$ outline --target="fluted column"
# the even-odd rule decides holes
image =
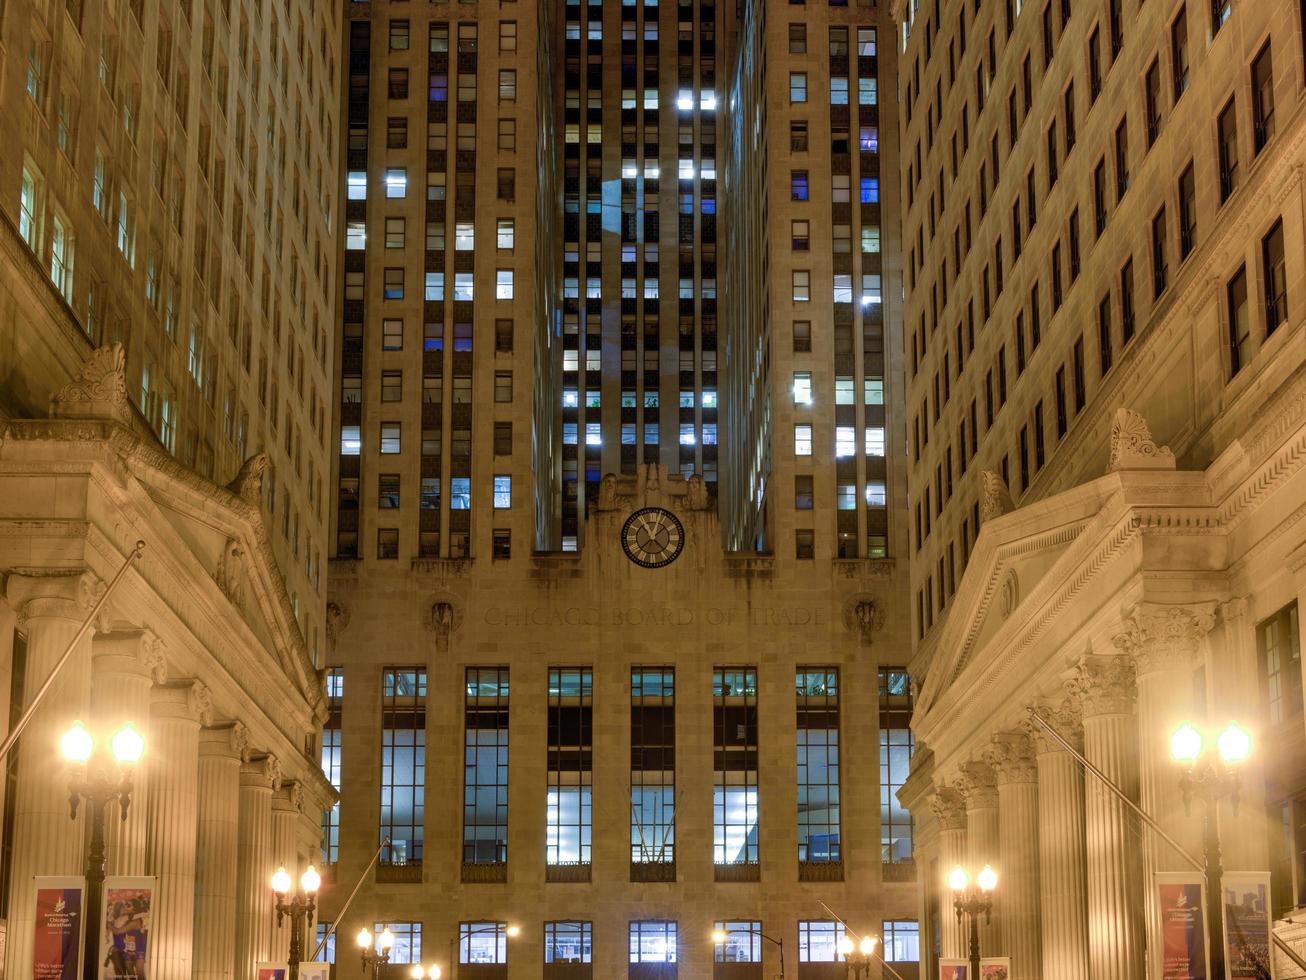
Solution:
[[[165,673],[161,641],[149,630],[117,630],[96,635],[92,642],[92,664],[91,717],[99,736],[118,731],[124,724],[130,724],[145,738],[147,758],[154,752],[151,733],[151,688],[155,680],[163,682]],[[142,875],[146,873],[146,820],[142,815],[148,814],[149,777],[135,780],[131,804],[136,816],[123,822],[112,807],[105,822],[106,868],[109,875]]]
[[[280,765],[274,756],[265,756],[241,766],[240,775],[239,824],[239,845],[237,867],[237,883],[236,980],[255,980],[256,963],[270,958],[273,908],[272,894],[269,884],[273,854],[271,805],[273,786],[281,783]]]
[[[1037,752],[1039,822],[1038,845],[1043,976],[1049,980],[1088,980],[1088,933],[1084,804],[1084,776],[1080,764],[1057,742],[1036,726],[1031,728]],[[1040,715],[1078,750],[1083,751],[1083,735],[1077,709],[1071,702],[1056,708],[1039,706]]]
[[[152,690],[150,769],[146,847],[148,872],[158,878],[151,939],[154,977],[158,980],[190,980],[192,968],[198,796],[199,730],[212,714],[209,690],[198,682],[188,681],[157,686]]]
[[[14,785],[14,828],[5,976],[31,977],[35,897],[32,878],[39,875],[79,875],[84,873],[84,816],[69,820],[67,773],[58,756],[59,737],[74,720],[89,718],[91,680],[90,635],[79,643],[17,744],[18,777]],[[6,584],[9,603],[21,611],[19,628],[26,635],[27,647],[23,702],[26,706],[44,683],[105,586],[90,572],[46,577],[11,575]]]
[[[1038,791],[1034,750],[1027,735],[1019,732],[1005,732],[993,736],[987,759],[996,776],[1001,818],[999,829],[999,856],[1001,871],[999,886],[1002,930],[1007,955],[1011,958],[1012,976],[1021,980],[1042,980],[1040,935],[1038,828],[1039,824]]]
[[[1134,659],[1137,688],[1138,751],[1141,806],[1190,854],[1201,855],[1200,819],[1186,812],[1178,787],[1179,773],[1170,755],[1169,739],[1176,727],[1195,718],[1194,674],[1199,646],[1214,624],[1213,603],[1188,606],[1172,606],[1141,603],[1126,612],[1123,631],[1113,639],[1117,648]],[[1148,950],[1161,948],[1161,922],[1154,882],[1157,871],[1192,871],[1192,866],[1154,833],[1145,829],[1142,835],[1143,880]]]
[[[962,766],[963,776],[959,786],[965,800],[967,820],[967,866],[973,878],[986,865],[990,865],[1002,876],[1003,871],[1000,858],[999,801],[994,774],[987,764],[979,761],[971,761]],[[989,923],[980,922],[978,934],[983,955],[1004,955],[1002,925],[1003,893],[1001,889],[993,896],[994,913]]]
[[[236,968],[237,869],[239,851],[240,771],[248,742],[244,726],[237,724],[203,729],[200,735],[198,789],[199,803],[193,969],[196,980],[233,980]]]
[[[1144,921],[1143,886],[1134,815],[1101,785],[1086,786],[1085,815],[1089,936],[1089,972],[1093,980],[1140,980],[1144,975],[1143,939]],[[1137,730],[1132,711],[1135,691],[1132,662],[1126,657],[1089,655],[1081,660],[1072,688],[1080,699],[1083,715],[1085,757],[1132,800],[1138,797]]]
[[[1245,728],[1256,725],[1265,713],[1261,703],[1261,678],[1255,628],[1246,598],[1236,597],[1220,604],[1221,637],[1208,643],[1208,690],[1218,692],[1216,700],[1226,714],[1212,719],[1217,730],[1232,719]],[[1242,774],[1239,808],[1221,807],[1221,838],[1224,867],[1237,870],[1269,867],[1268,836],[1264,826],[1267,753],[1253,745],[1251,756],[1240,767]],[[1306,599],[1298,589],[1298,607],[1306,609]]]
[[[299,876],[297,843],[303,793],[301,785],[294,781],[288,781],[272,793],[272,860],[266,873],[267,877],[280,866],[286,868],[297,889]],[[289,946],[291,922],[285,921],[278,927],[274,926],[271,939],[274,960],[280,961],[284,958]]]
[[[939,912],[942,937],[942,956],[947,959],[966,956],[967,943],[965,934],[953,911],[951,896],[946,884],[946,877],[953,867],[960,865],[964,867],[968,861],[966,812],[964,800],[955,788],[940,784],[930,800],[938,830],[939,866],[941,880],[934,882],[934,888],[940,897]]]

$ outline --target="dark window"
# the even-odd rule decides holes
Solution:
[[[1076,141],[1075,108],[1074,88],[1072,83],[1065,91],[1063,96],[1065,153],[1068,156]],[[995,166],[995,184],[997,180],[997,170]]]
[[[1172,95],[1176,103],[1188,87],[1190,76],[1188,45],[1188,31],[1186,17],[1186,8],[1181,8],[1170,27],[1171,69],[1172,73]]]
[[[1236,375],[1251,357],[1251,341],[1248,311],[1248,294],[1245,267],[1242,267],[1229,282],[1226,286],[1231,375]]]
[[[1191,161],[1178,181],[1179,223],[1180,241],[1180,256],[1181,260],[1187,257],[1194,247],[1197,221],[1194,167]]]
[[[408,70],[403,68],[391,68],[388,72],[388,90],[389,98],[396,100],[406,99],[408,95]]]
[[[1123,45],[1122,4],[1124,0],[1108,0],[1109,32],[1112,61],[1119,55]]]
[[[1294,602],[1257,625],[1256,632],[1262,704],[1270,724],[1277,725],[1299,718],[1303,711],[1303,696],[1298,609]]]
[[[1107,222],[1106,173],[1105,158],[1101,158],[1094,169],[1093,179],[1094,223],[1095,237],[1099,238],[1105,229]]]
[[[1236,107],[1234,97],[1231,97],[1219,116],[1217,122],[1220,190],[1221,202],[1225,201],[1237,188],[1239,179],[1238,166]]]
[[[1164,205],[1155,215],[1151,224],[1151,243],[1154,298],[1159,297],[1168,286],[1168,258],[1166,216]]]
[[[1115,130],[1114,139],[1114,153],[1117,201],[1121,200],[1129,189],[1130,180],[1128,150],[1127,117],[1122,119]]]
[[[400,505],[400,475],[392,473],[381,473],[378,478],[378,509],[397,509]]]
[[[1045,439],[1043,409],[1043,404],[1041,400],[1034,406],[1034,431],[1033,435],[1034,443],[1035,473],[1041,470],[1046,461]]]
[[[795,533],[795,558],[802,560],[814,560],[814,531],[807,529],[798,529]]]
[[[1065,383],[1065,365],[1058,367],[1055,378],[1055,398],[1057,434],[1058,438],[1064,437],[1067,431],[1068,425]]]
[[[1072,352],[1072,367],[1074,387],[1074,403],[1076,416],[1083,410],[1086,404],[1086,386],[1084,362],[1084,346],[1083,337],[1076,340]]]
[[[1081,267],[1081,253],[1078,209],[1071,212],[1068,222],[1068,242],[1069,280],[1072,285],[1077,280]]]
[[[1153,60],[1146,72],[1144,79],[1147,145],[1149,149],[1153,146],[1158,136],[1161,125],[1161,75],[1159,58]]]
[[[1109,371],[1113,363],[1113,341],[1111,329],[1111,302],[1109,292],[1100,299],[1098,306],[1098,328],[1100,372],[1104,377]]]
[[[1280,325],[1288,320],[1288,307],[1283,230],[1281,221],[1277,221],[1270,231],[1262,240],[1261,247],[1265,292],[1266,314],[1266,335],[1271,333]]]
[[[1095,25],[1088,38],[1088,61],[1090,100],[1094,102],[1100,93],[1102,81],[1100,43],[1100,28]]]
[[[1231,13],[1232,0],[1210,0],[1210,4],[1212,24],[1212,35],[1216,34],[1229,18]]]
[[[1132,264],[1132,258],[1123,265],[1120,274],[1120,294],[1122,321],[1122,340],[1125,345],[1134,337],[1135,329],[1134,278]]]
[[[1274,102],[1272,56],[1270,43],[1268,40],[1253,63],[1251,71],[1254,135],[1254,151],[1258,153],[1274,135]]]
[[[813,510],[814,493],[813,482],[813,475],[795,475],[795,508],[799,510]]]
[[[398,528],[378,528],[377,535],[377,558],[384,560],[393,560],[398,558]]]

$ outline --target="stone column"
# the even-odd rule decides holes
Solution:
[[[942,955],[945,959],[966,956],[967,942],[963,930],[954,913],[951,895],[946,883],[947,874],[957,865],[965,866],[968,862],[967,845],[967,821],[964,801],[956,789],[940,783],[930,802],[938,829],[940,879],[933,884],[940,898],[939,911],[942,939]]]
[[[247,751],[248,739],[243,725],[235,724],[205,729],[200,733],[198,789],[199,799],[193,968],[196,980],[233,980],[236,967],[237,868],[239,857],[240,772],[242,760]]]
[[[146,850],[148,872],[158,878],[151,942],[154,977],[158,980],[190,980],[192,969],[198,799],[199,730],[211,716],[211,699],[207,688],[194,680],[157,686],[152,691],[150,773]]]
[[[1169,742],[1172,732],[1187,720],[1201,725],[1205,705],[1196,705],[1194,695],[1198,647],[1214,624],[1213,603],[1190,606],[1174,606],[1140,603],[1125,614],[1123,631],[1114,637],[1115,646],[1134,660],[1137,688],[1138,757],[1140,777],[1140,804],[1190,855],[1201,856],[1201,823],[1197,813],[1187,813],[1178,789],[1180,774],[1170,755]],[[1161,949],[1161,921],[1153,882],[1156,871],[1191,871],[1193,866],[1148,828],[1142,829],[1142,852],[1148,951]]]
[[[1236,597],[1220,605],[1221,639],[1212,638],[1207,645],[1207,691],[1219,692],[1213,700],[1226,714],[1212,716],[1213,725],[1222,728],[1230,718],[1246,728],[1260,725],[1264,711],[1261,702],[1259,657],[1254,624],[1246,598]],[[1224,868],[1237,870],[1269,868],[1268,836],[1264,824],[1267,753],[1254,742],[1251,756],[1243,763],[1239,806],[1236,812],[1230,807],[1221,807],[1221,838]],[[1306,602],[1299,594],[1299,608],[1306,608]],[[1198,813],[1198,804],[1194,801],[1194,814]]]
[[[1029,738],[1021,732],[1004,732],[993,736],[987,759],[996,776],[1000,812],[999,843],[1000,873],[998,890],[1007,955],[1012,959],[1012,976],[1027,980],[1041,980],[1040,911],[1038,833],[1039,822],[1038,791],[1034,750]]]
[[[89,633],[77,646],[17,744],[18,774],[14,790],[14,827],[5,976],[31,977],[35,899],[32,878],[39,875],[80,875],[84,873],[84,808],[76,821],[69,820],[68,771],[59,756],[59,738],[74,720],[89,720],[91,680],[91,641]],[[23,698],[25,706],[45,682],[105,586],[91,572],[42,577],[11,574],[7,582],[7,599],[20,613],[19,629],[28,638]]]
[[[1088,980],[1088,927],[1085,871],[1084,774],[1078,761],[1035,724],[1030,729],[1037,751],[1039,824],[1038,843],[1043,976],[1049,980]],[[1082,725],[1073,703],[1067,702],[1058,708],[1039,706],[1040,715],[1082,753],[1083,749]]]
[[[1144,976],[1143,934],[1144,924],[1141,865],[1138,853],[1136,818],[1111,792],[1097,784],[1085,786],[1085,821],[1087,868],[1087,901],[1089,928],[1089,975],[1095,980],[1141,980]],[[1082,658],[1072,685],[1083,711],[1085,757],[1132,800],[1138,797],[1137,728],[1132,712],[1135,690],[1133,664],[1127,657],[1088,655]]]
[[[959,787],[965,799],[967,822],[967,869],[973,879],[986,864],[998,872],[1000,884],[1003,872],[1000,857],[1000,840],[998,796],[994,774],[986,763],[973,761],[962,765],[963,777]],[[986,924],[981,920],[979,927],[980,948],[984,955],[1004,955],[1002,932],[1004,895],[1001,886],[992,897],[994,911],[990,922]]]
[[[273,905],[270,878],[275,869],[272,836],[272,787],[281,783],[280,765],[274,756],[268,755],[242,765],[240,772],[239,813],[239,843],[237,869],[236,980],[255,980],[257,962],[268,960],[271,954]]]
[[[130,724],[145,738],[146,754],[143,772],[149,772],[149,760],[154,750],[151,732],[151,688],[154,681],[163,682],[165,672],[161,641],[149,630],[117,630],[96,635],[92,641],[93,683],[91,694],[91,717],[99,737],[108,737],[126,724]],[[149,778],[135,780],[131,803],[133,818],[122,821],[112,806],[105,821],[105,834],[108,875],[146,875],[146,820],[142,815],[148,814]]]
[[[273,872],[279,867],[285,867],[292,879],[292,891],[298,889],[299,870],[298,849],[298,830],[303,794],[302,788],[296,781],[286,781],[280,788],[273,790],[271,806],[272,834],[272,858],[265,874],[265,885]],[[287,920],[277,926],[274,919],[271,937],[272,960],[282,961],[289,949],[291,923]]]

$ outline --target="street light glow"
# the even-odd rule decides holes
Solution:
[[[321,884],[321,878],[319,873],[313,865],[309,865],[301,877],[301,888],[306,895],[312,895],[316,894]]]
[[[953,891],[959,892],[965,890],[969,887],[970,881],[968,873],[960,865],[956,865],[950,872],[947,879],[948,887]]]
[[[847,935],[842,935],[838,942],[838,948],[840,955],[846,957],[853,952],[854,945],[851,939]]]
[[[1170,744],[1172,757],[1175,761],[1191,767],[1202,753],[1202,736],[1191,724],[1186,722],[1172,734]]]
[[[520,934],[521,930],[519,925],[513,924],[507,926],[505,931],[508,938],[517,938]]]
[[[988,892],[996,889],[998,877],[996,872],[990,866],[986,864],[979,873],[977,877],[977,883],[981,891]]]
[[[61,753],[66,760],[77,765],[85,765],[89,760],[93,751],[93,740],[81,721],[75,721],[60,740]]]
[[[720,945],[725,943],[727,941],[728,937],[725,931],[717,929],[712,932],[712,941],[716,944]]]
[[[281,865],[273,875],[271,879],[271,887],[276,894],[284,896],[289,892],[291,885],[291,879],[289,874],[285,867]]]
[[[874,954],[878,941],[877,937],[868,935],[862,938],[860,945],[860,951],[863,955],[868,957]]]
[[[1227,728],[1222,732],[1217,741],[1217,747],[1221,760],[1227,765],[1236,765],[1242,763],[1248,758],[1251,748],[1251,742],[1250,735],[1235,723],[1231,721]]]
[[[111,750],[114,757],[121,765],[134,765],[140,761],[144,750],[144,740],[130,723],[125,725],[111,738]]]
[[[359,947],[363,949],[370,949],[373,944],[373,939],[372,935],[368,929],[364,928],[357,934],[356,940]]]

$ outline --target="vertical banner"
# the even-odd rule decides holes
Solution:
[[[939,964],[939,980],[973,980],[970,975],[970,965],[968,960],[958,959],[940,959]]]
[[[1010,980],[1011,974],[1011,962],[1009,957],[986,957],[981,959],[980,966],[980,980]]]
[[[98,974],[101,980],[147,980],[149,974],[147,969],[152,925],[153,902],[156,892],[156,878],[112,876],[106,879],[103,892]]]
[[[305,962],[300,964],[299,973],[300,980],[330,980],[330,976],[331,964],[324,962],[318,962]]]
[[[36,899],[35,932],[33,954],[33,980],[77,980],[80,976],[80,954],[84,924],[83,918],[85,883],[83,877],[35,877]]]
[[[256,964],[256,980],[287,980],[289,968],[287,963],[265,963]]]
[[[1270,876],[1268,872],[1226,872],[1222,878],[1225,956],[1228,980],[1273,980],[1273,959],[1271,944]]]
[[[1155,880],[1161,928],[1159,979],[1164,980],[1210,980],[1204,876],[1193,872],[1156,872]]]

